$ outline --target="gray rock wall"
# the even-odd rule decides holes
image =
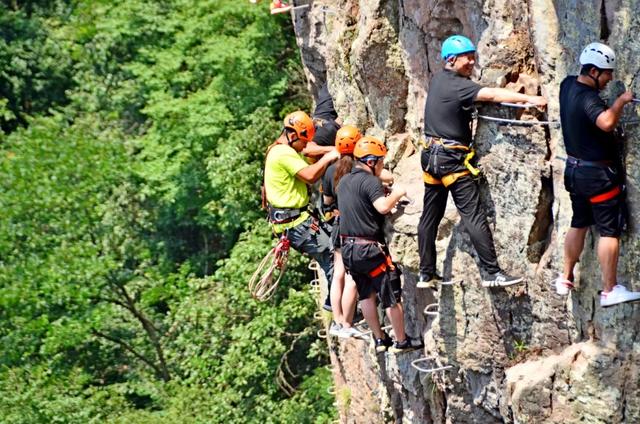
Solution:
[[[479,64],[474,78],[488,85],[499,85],[530,94],[540,93],[550,98],[547,112],[522,112],[494,106],[482,106],[481,114],[527,120],[558,120],[558,87],[564,76],[578,71],[577,58],[584,44],[599,39],[609,43],[619,55],[616,81],[605,95],[611,98],[623,88],[638,90],[640,39],[640,1],[631,0],[485,0],[313,0],[310,8],[295,11],[294,24],[311,92],[327,79],[339,113],[348,122],[386,140],[391,152],[389,160],[398,181],[416,202],[389,218],[389,234],[393,255],[405,266],[404,297],[408,333],[424,335],[425,352],[376,357],[367,342],[354,340],[330,343],[342,422],[483,423],[640,423],[638,324],[640,306],[626,305],[604,310],[597,306],[600,274],[594,249],[597,237],[590,234],[579,268],[578,288],[567,298],[557,297],[549,284],[562,267],[562,243],[571,219],[570,203],[562,182],[564,149],[559,126],[504,127],[480,119],[476,131],[476,146],[484,173],[482,193],[502,268],[527,277],[527,285],[495,290],[481,289],[475,252],[450,203],[438,233],[439,261],[446,276],[464,279],[463,284],[441,288],[438,292],[414,289],[418,262],[416,237],[423,189],[417,144],[422,127],[423,110],[431,76],[442,67],[439,55],[441,41],[455,32],[467,35],[477,43]],[[637,233],[640,143],[637,125],[626,127],[630,227],[622,242],[620,274],[634,289],[640,289],[637,279],[639,243]],[[426,366],[451,365],[451,369],[433,374],[420,373],[410,365],[411,361],[427,356]],[[425,305],[439,301],[439,317],[423,316]],[[628,106],[628,117],[637,117],[637,109]]]

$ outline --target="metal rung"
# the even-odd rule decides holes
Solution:
[[[311,287],[320,287],[321,283],[320,279],[316,279],[318,278],[311,280],[310,283],[309,283]]]
[[[311,261],[308,266],[308,269],[313,271],[317,271],[319,270],[319,266],[318,262],[314,260],[315,261]]]
[[[326,329],[322,329],[317,331],[317,336],[322,339],[326,339],[327,337],[327,331]]]
[[[424,357],[426,358],[423,358],[417,359],[411,362],[411,366],[415,368],[417,370],[421,372],[428,373],[432,373],[440,371],[444,371],[453,368],[453,366],[449,365],[433,368],[424,368],[418,365],[419,363],[429,361],[434,359]]]
[[[323,320],[322,312],[318,311],[317,311],[313,313],[313,318],[319,320]]]
[[[431,309],[439,308],[439,303],[433,303],[435,304],[430,304],[426,306],[423,312],[426,315],[435,316],[439,315],[439,311],[434,311]]]

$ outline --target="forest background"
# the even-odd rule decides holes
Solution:
[[[251,299],[246,288],[247,280],[273,242],[258,200],[264,149],[277,137],[284,114],[297,108],[309,109],[310,103],[290,20],[285,16],[269,16],[268,5],[236,0],[188,1],[184,0],[1,0],[0,13],[0,423],[191,423],[287,423],[328,422],[335,418],[325,348],[316,340],[312,316],[316,306],[304,283],[311,278],[304,259],[296,255],[274,301],[262,304]],[[275,383],[280,369],[297,390],[290,396]]]

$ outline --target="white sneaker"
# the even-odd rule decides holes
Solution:
[[[340,337],[341,333],[342,333],[343,329],[342,325],[332,321],[329,331],[329,335],[337,337]]]
[[[611,291],[607,293],[601,291],[600,304],[601,307],[607,307],[612,306],[623,303],[636,301],[640,301],[640,292],[635,292],[627,290],[627,288],[619,284],[615,285]]]
[[[343,338],[352,338],[350,337],[360,338],[365,337],[363,333],[357,329],[353,327],[342,327],[342,328],[339,335],[338,333],[338,337]]]
[[[486,288],[495,287],[504,287],[516,284],[523,282],[523,277],[512,276],[501,271],[494,274],[490,274],[482,281],[481,285]]]
[[[574,288],[574,283],[571,281],[566,279],[561,275],[559,275],[554,281],[555,288],[558,295],[568,295],[570,291]]]

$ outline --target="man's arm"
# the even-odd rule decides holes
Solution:
[[[373,203],[375,208],[379,213],[384,214],[388,213],[395,207],[397,203],[402,197],[406,195],[406,191],[404,188],[395,186],[389,196],[377,198]]]
[[[622,115],[623,109],[625,105],[632,101],[633,97],[633,93],[631,91],[627,91],[619,96],[611,107],[598,115],[595,123],[602,131],[609,132],[613,131],[617,125],[619,120]]]
[[[316,157],[321,156],[335,149],[335,146],[321,146],[314,142],[308,142],[302,152],[305,156],[312,157]]]
[[[496,103],[507,102],[514,102],[531,103],[539,107],[545,107],[547,103],[547,99],[542,96],[532,96],[512,91],[507,89],[501,88],[484,87],[479,90],[475,100],[479,102],[492,102]]]
[[[331,148],[332,150],[322,156],[317,162],[302,169],[296,173],[296,177],[304,182],[308,184],[312,184],[316,182],[323,174],[327,166],[332,162],[341,156],[335,148]]]
[[[393,175],[389,170],[385,169],[383,169],[379,177],[383,183],[384,184],[389,186],[393,185],[394,181],[394,179]]]

